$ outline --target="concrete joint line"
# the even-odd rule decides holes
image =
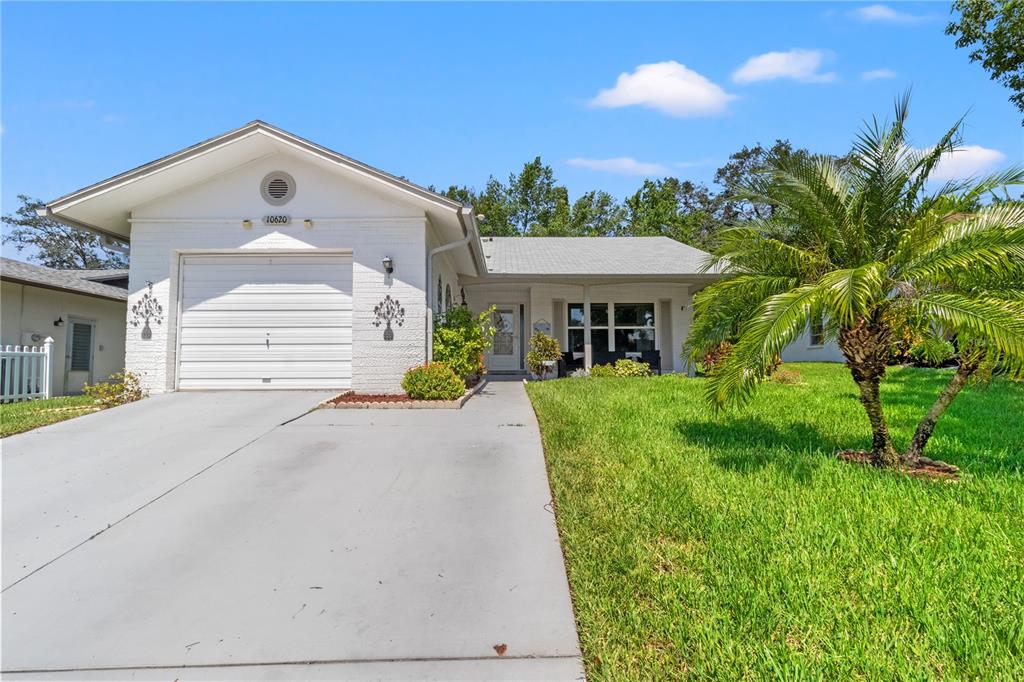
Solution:
[[[1,670],[2,674],[13,674],[120,671],[129,670],[196,669],[278,666],[295,666],[361,664],[489,661],[515,660],[563,660],[580,658],[577,654],[551,655],[455,656],[392,658],[330,659],[320,659],[289,661],[269,661],[193,664],[81,667],[67,668],[21,669]]]

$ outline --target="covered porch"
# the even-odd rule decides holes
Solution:
[[[622,357],[630,357],[649,364],[654,372],[691,372],[681,356],[681,346],[688,333],[692,317],[691,293],[703,284],[699,282],[598,277],[562,279],[547,278],[524,281],[478,282],[466,281],[463,285],[468,306],[477,313],[494,306],[497,330],[492,350],[484,359],[490,373],[524,373],[529,337],[536,332],[544,332],[559,341],[566,369],[589,368],[597,364],[609,364]]]

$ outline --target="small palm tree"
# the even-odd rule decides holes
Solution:
[[[933,147],[922,150],[910,146],[905,131],[909,99],[906,95],[897,104],[894,123],[871,122],[858,137],[850,154],[842,159],[797,156],[773,161],[768,171],[734,190],[748,199],[773,206],[771,217],[722,231],[712,264],[724,277],[695,296],[695,320],[685,348],[694,361],[726,339],[736,339],[731,350],[716,367],[707,381],[707,398],[718,407],[743,403],[770,372],[779,353],[806,329],[810,320],[824,320],[827,338],[837,339],[872,427],[872,462],[885,468],[918,463],[936,422],[959,391],[971,381],[990,375],[993,370],[1021,375],[1024,364],[1024,203],[1003,198],[981,205],[986,197],[1024,180],[1024,171],[1017,169],[966,182],[948,182],[930,193],[927,183],[941,156],[958,149],[962,119]],[[893,336],[899,325],[911,325],[916,333],[955,341],[958,368],[920,423],[908,449],[900,455],[892,442],[879,394]]]

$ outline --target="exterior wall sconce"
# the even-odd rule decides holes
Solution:
[[[310,219],[304,219],[303,224],[305,229],[312,229],[313,225],[313,221]]]
[[[63,327],[65,323],[60,315],[52,324],[56,327]]]
[[[242,221],[242,225],[244,229],[252,229],[253,224],[252,220],[246,219]]]
[[[382,264],[387,275],[391,275],[393,273],[394,269],[393,259],[389,256],[385,256],[382,260]]]

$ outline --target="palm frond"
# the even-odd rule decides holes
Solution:
[[[887,267],[885,263],[876,261],[855,268],[831,271],[817,282],[821,289],[823,302],[835,322],[852,326],[858,317],[867,316],[874,304],[886,297]]]
[[[809,284],[772,296],[761,303],[753,315],[741,327],[739,339],[732,350],[708,379],[705,394],[709,401],[718,408],[742,404],[748,400],[759,382],[764,378],[774,358],[803,332],[812,316],[820,315],[822,292],[816,284]]]
[[[824,268],[826,263],[822,257],[815,253],[770,237],[765,236],[764,232],[771,231],[770,221],[758,221],[754,220],[742,227],[729,228],[718,232],[719,245],[715,250],[716,264],[723,272],[752,272],[808,278],[814,276]]]
[[[696,361],[709,349],[734,336],[745,319],[767,298],[792,289],[799,284],[796,278],[741,274],[718,281],[695,295],[693,300],[694,312],[693,320],[688,337],[683,347],[684,353],[691,361]]]
[[[970,297],[955,293],[942,293],[923,294],[913,302],[922,314],[935,320],[950,331],[991,345],[1000,353],[1016,361],[1024,359],[1024,302],[990,297]]]

